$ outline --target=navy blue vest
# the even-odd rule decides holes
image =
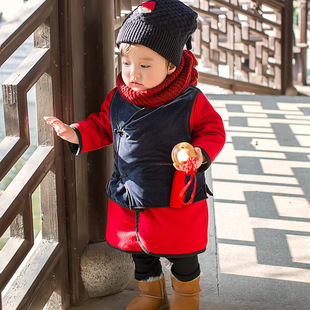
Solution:
[[[176,144],[183,141],[191,143],[190,126],[190,118],[193,104],[200,91],[194,87],[189,87],[179,96],[169,103],[154,108],[138,107],[128,102],[116,91],[110,103],[110,116],[113,132],[114,170],[113,174],[107,185],[107,193],[110,199],[122,206],[134,210],[142,210],[146,208],[169,207],[171,189],[175,170],[171,158],[171,151]],[[206,199],[204,173],[197,173],[197,188],[194,201]],[[189,188],[187,202],[193,189]]]

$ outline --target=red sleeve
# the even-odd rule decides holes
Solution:
[[[223,122],[220,116],[214,109],[203,93],[200,93],[197,97],[194,103],[190,121],[191,132],[192,138],[192,143],[194,147],[199,147],[202,149],[203,153],[208,161],[206,168],[212,163],[223,147],[225,142],[226,137]]]
[[[87,120],[72,124],[78,131],[80,135],[82,144],[82,152],[86,152],[96,150],[104,147],[111,144],[113,142],[112,129],[109,117],[109,113],[110,103],[113,96],[116,90],[115,87],[108,95],[102,105],[100,113],[92,113],[87,119]]]

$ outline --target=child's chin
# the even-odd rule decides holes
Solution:
[[[131,88],[135,91],[143,91],[148,90],[146,88],[142,87],[133,87]]]

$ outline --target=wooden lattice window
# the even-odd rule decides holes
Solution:
[[[57,44],[55,40],[58,31],[57,18],[57,1],[36,0],[23,5],[15,16],[0,28],[0,65],[4,64],[13,57],[24,41],[33,40],[33,46],[24,59],[10,74],[2,83],[3,104],[1,106],[3,128],[1,128],[0,153],[0,178],[1,182],[0,211],[0,236],[8,238],[1,247],[0,258],[0,309],[28,309],[32,307],[43,308],[51,296],[56,300],[60,287],[56,280],[56,274],[63,254],[62,237],[63,232],[60,226],[60,200],[57,195],[61,193],[58,173],[61,171],[56,159],[53,135],[52,131],[44,124],[43,115],[53,115],[57,109],[57,88],[59,89],[57,78]],[[30,103],[29,94],[35,90],[35,101]],[[35,207],[38,209],[35,221],[33,215]],[[59,310],[62,302],[59,294]]]

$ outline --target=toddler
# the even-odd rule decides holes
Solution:
[[[158,0],[141,3],[125,20],[118,35],[116,43],[120,50],[122,59],[122,70],[116,81],[117,87],[110,92],[101,107],[101,111],[90,115],[87,119],[69,126],[54,117],[45,117],[47,123],[53,126],[58,136],[68,141],[71,152],[75,155],[99,149],[113,143],[114,159],[114,170],[106,188],[109,201],[106,237],[108,244],[119,250],[131,253],[135,264],[135,275],[141,294],[129,303],[127,310],[139,309],[150,310],[170,308],[160,257],[165,257],[172,263],[171,274],[173,293],[170,310],[190,310],[199,308],[200,272],[198,254],[205,251],[207,243],[208,224],[207,195],[208,189],[205,183],[204,171],[209,167],[222,148],[225,142],[225,133],[222,120],[201,91],[197,87],[198,74],[195,68],[197,62],[191,51],[191,37],[197,26],[197,14],[180,0]],[[169,204],[173,180],[176,169],[180,170],[181,166],[174,166],[171,159],[171,151],[178,142],[188,142],[194,146],[197,158],[196,187],[192,184],[186,194],[185,201],[190,201],[191,193],[195,193],[192,203],[175,208]]]

